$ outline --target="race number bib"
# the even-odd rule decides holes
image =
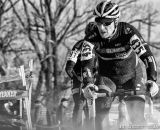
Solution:
[[[132,36],[132,37],[130,41],[131,46],[132,48],[136,53],[139,57],[146,52],[146,50],[144,46],[144,42],[143,44],[142,42],[138,36],[136,35]]]
[[[75,49],[71,51],[69,55],[67,60],[70,60],[76,63],[78,58],[78,56],[80,53],[80,51],[79,50],[75,48]]]
[[[85,41],[82,46],[82,52],[81,59],[82,61],[91,59],[93,56],[93,51],[94,45],[86,41]]]

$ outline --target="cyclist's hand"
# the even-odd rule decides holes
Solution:
[[[149,91],[152,97],[153,97],[159,92],[159,88],[157,84],[155,84],[157,83],[151,80],[148,80],[146,83],[147,88]]]
[[[92,99],[94,95],[94,91],[98,91],[98,87],[96,85],[92,84],[88,84],[82,91],[83,91],[84,97],[88,99],[89,98],[90,99],[91,97]]]
[[[73,78],[73,69],[67,68],[66,71],[68,75],[72,80]]]

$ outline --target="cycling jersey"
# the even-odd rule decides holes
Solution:
[[[114,36],[113,37],[109,39],[105,39],[101,38],[95,23],[89,33],[86,35],[85,40],[82,47],[82,57],[81,57],[83,65],[83,75],[85,84],[89,83],[93,81],[92,76],[92,66],[93,68],[92,61],[97,54],[98,58],[98,62],[99,62],[98,66],[99,75],[104,76],[115,79],[124,79],[128,80],[130,78],[134,76],[136,70],[139,65],[137,57],[138,57],[143,61],[146,66],[147,77],[149,81],[150,80],[156,81],[157,79],[156,63],[151,51],[150,51],[149,47],[137,30],[131,25],[127,23],[123,22],[119,22],[116,29],[117,29]]]
[[[66,67],[65,69],[70,78],[74,78],[72,77],[78,78],[74,76],[78,76],[81,77],[81,66],[82,68],[81,61],[81,52],[82,46],[84,42],[84,40],[81,40],[77,42],[73,47],[67,59]],[[94,56],[94,59],[92,63],[93,64],[93,68],[92,66],[93,70],[92,70],[94,74],[95,72],[97,67],[96,64],[96,59]]]
[[[82,75],[81,74],[81,63],[80,59],[81,55],[81,50],[83,42],[83,40],[78,41],[76,44],[75,44],[70,52],[70,53],[67,60],[66,67],[65,69],[67,73],[70,77],[71,78],[73,78],[74,74],[74,73],[78,76]]]

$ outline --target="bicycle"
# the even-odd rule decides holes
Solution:
[[[95,126],[96,109],[95,100],[100,97],[107,97],[105,96],[109,97],[124,96],[128,96],[143,95],[150,96],[150,93],[149,92],[145,92],[143,91],[130,89],[126,90],[122,89],[119,89],[119,90],[115,92],[101,93],[97,92],[94,90],[92,90],[93,96],[93,98],[86,99],[87,104],[86,105],[88,109],[88,117],[85,117],[88,119],[87,122],[88,120],[87,125],[91,126],[90,127],[90,128],[85,125],[85,123],[83,123],[81,124],[81,128],[92,130],[95,130],[96,129]],[[67,127],[64,123],[63,125],[63,122],[60,122],[59,128],[62,129],[65,127],[67,130],[68,125]],[[60,121],[61,121],[62,117],[61,113],[60,115],[61,115]],[[82,123],[84,119],[84,118],[83,116],[82,119]],[[116,124],[117,126],[118,129],[118,124]],[[70,129],[72,129],[71,126]],[[121,128],[120,128],[121,130],[123,129]],[[83,97],[83,92],[82,95]]]
[[[99,93],[94,91],[93,89],[92,93],[93,91],[93,97],[90,99],[86,99],[87,101],[86,108],[88,108],[88,117],[86,117],[90,123],[88,124],[91,126],[90,129],[95,130],[95,119],[96,115],[95,100],[99,97],[104,97],[106,96],[115,98],[117,96],[128,96],[143,95],[150,96],[150,93],[148,92],[141,91],[137,89],[137,90],[130,89],[126,90],[122,89],[117,89],[119,90],[115,92],[103,93]],[[77,76],[74,72],[75,77],[77,77],[77,78],[82,84],[81,90],[82,88],[83,90],[83,82],[79,76]],[[82,129],[83,128],[85,127],[83,123],[81,125]],[[83,115],[82,117],[82,123],[83,121]],[[82,94],[83,96],[83,93]]]
[[[87,103],[89,111],[89,120],[90,124],[88,125],[92,126],[90,128],[91,130],[95,130],[95,120],[96,114],[95,101],[97,98],[102,97],[108,96],[109,97],[124,96],[130,96],[141,95],[150,96],[150,93],[148,92],[138,90],[128,89],[129,90],[121,89],[117,90],[119,91],[113,92],[104,93],[100,93],[93,91],[92,90],[93,94],[93,98],[89,99],[85,99],[87,100]],[[120,128],[120,125],[119,128],[121,129],[123,128]]]

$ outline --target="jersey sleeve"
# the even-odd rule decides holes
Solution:
[[[77,62],[77,60],[79,56],[81,53],[81,48],[83,41],[82,39],[81,41],[77,42],[73,47],[68,56],[67,59],[66,67],[65,68],[66,72],[70,78],[73,78],[74,74],[74,70],[73,69]]]
[[[131,36],[130,41],[130,46],[131,46],[133,50],[143,62],[145,64],[146,68],[147,75],[147,79],[150,80],[156,81],[157,79],[157,67],[154,56],[153,55],[150,49],[148,44],[145,41],[137,30],[138,29],[136,29],[132,26],[130,25],[129,29],[128,29]]]
[[[81,59],[82,65],[83,81],[84,85],[86,85],[90,83],[93,83],[94,79],[93,77],[94,77],[93,72],[95,67],[94,66],[95,56],[94,45],[91,43],[87,41],[84,41],[83,45],[82,46],[82,52]]]

